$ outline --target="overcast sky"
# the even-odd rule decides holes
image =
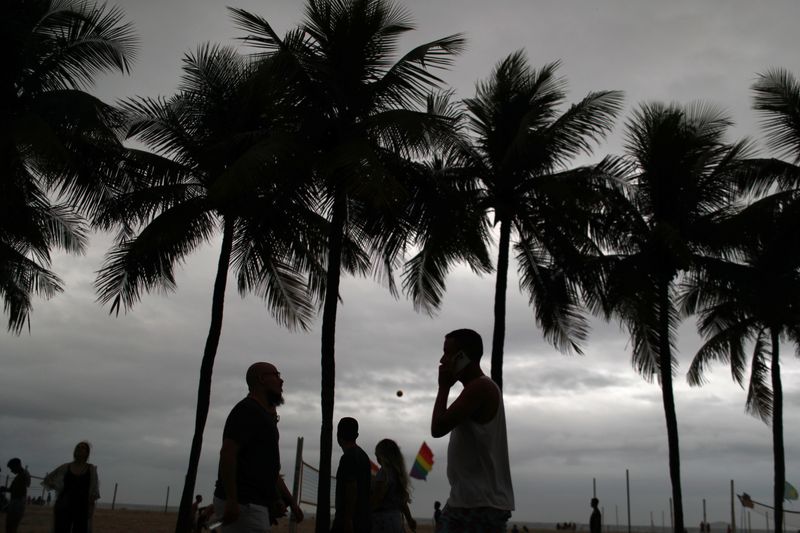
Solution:
[[[70,459],[74,443],[85,438],[94,444],[91,461],[99,465],[102,500],[110,503],[115,483],[119,483],[118,502],[162,504],[169,485],[172,503],[179,501],[192,437],[198,374],[206,335],[218,242],[195,253],[179,272],[177,293],[148,295],[128,314],[115,318],[94,302],[93,279],[110,241],[98,234],[84,257],[55,256],[54,269],[66,282],[66,292],[49,301],[36,301],[29,334],[0,333],[0,461],[18,455],[36,476]],[[445,77],[461,98],[473,95],[475,81],[487,77],[496,61],[521,48],[534,66],[562,59],[561,73],[569,80],[571,102],[593,90],[620,89],[626,92],[626,116],[640,101],[712,102],[727,110],[737,123],[731,137],[759,137],[757,118],[750,109],[750,87],[756,73],[778,65],[800,75],[799,1],[548,1],[403,1],[419,25],[405,46],[464,31],[469,47]],[[593,477],[608,523],[625,522],[625,469],[630,469],[633,523],[661,525],[662,512],[669,513],[670,488],[665,424],[659,386],[646,383],[630,366],[630,345],[617,324],[596,323],[584,357],[562,355],[543,341],[513,273],[509,289],[504,375],[510,452],[517,509],[514,520],[587,522]],[[447,500],[446,459],[447,438],[431,439],[429,428],[443,333],[462,327],[475,328],[491,346],[493,280],[459,268],[450,278],[442,312],[434,318],[416,314],[407,300],[396,301],[373,280],[344,279],[337,325],[336,417],[355,416],[361,424],[360,444],[373,456],[375,443],[386,436],[398,441],[410,465],[422,440],[429,443],[436,460],[427,482],[414,481],[412,512],[421,517],[431,516],[433,499]],[[710,521],[730,519],[730,480],[758,501],[772,501],[772,455],[770,427],[744,414],[745,391],[732,382],[729,371],[718,364],[705,388],[689,388],[684,374],[699,343],[691,320],[681,328],[675,394],[680,436],[685,519],[690,526],[700,522],[705,497]],[[241,299],[230,283],[196,492],[211,497],[224,419],[232,406],[245,395],[244,372],[254,360],[272,361],[283,374],[286,403],[279,412],[283,469],[291,483],[297,436],[304,436],[306,462],[319,464],[319,320],[311,333],[293,333],[277,328],[257,298]],[[134,95],[170,95],[177,84],[182,54],[205,41],[224,41],[237,34],[226,15],[225,3],[211,0],[119,0],[143,41],[132,75],[102,78],[95,91],[107,100]],[[800,366],[787,345],[783,366],[787,480],[800,486]],[[303,18],[301,2],[248,0],[232,4],[265,16],[281,33]],[[609,140],[597,149],[596,156],[620,151],[624,117]]]

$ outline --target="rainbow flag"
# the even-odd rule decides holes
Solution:
[[[431,450],[425,442],[423,442],[420,448],[410,472],[410,477],[421,480],[426,480],[427,475],[431,471],[433,463],[433,454]]]
[[[798,490],[787,481],[785,481],[784,494],[784,499],[790,501],[794,500],[798,500]]]

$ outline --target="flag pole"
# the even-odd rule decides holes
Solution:
[[[731,504],[731,532],[736,533],[735,505],[734,504],[734,479],[730,480]]]

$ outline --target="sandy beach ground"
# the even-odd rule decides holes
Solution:
[[[94,518],[94,533],[173,533],[177,515],[173,512],[167,512],[118,509],[114,510],[106,509],[97,509]],[[52,507],[28,506],[19,529],[19,533],[50,533],[52,524]],[[297,533],[313,533],[314,529],[313,520],[304,520],[297,528]],[[282,520],[277,527],[273,527],[272,533],[288,533],[289,529],[287,520]],[[417,528],[417,533],[433,533],[432,527],[422,525]],[[4,514],[0,514],[0,528],[4,524],[5,518]]]
[[[96,509],[94,521],[94,533],[173,533],[176,519],[176,514],[172,512],[147,511],[122,509]],[[50,533],[52,524],[52,507],[28,506],[18,533]],[[313,533],[314,529],[313,520],[306,520],[297,526],[297,533]],[[282,520],[277,527],[273,527],[272,533],[288,533],[289,529],[287,520]],[[433,533],[432,525],[420,524],[417,529],[417,533]],[[531,533],[549,533],[549,530],[537,530],[531,529]],[[0,514],[1,527],[5,520],[4,514]]]

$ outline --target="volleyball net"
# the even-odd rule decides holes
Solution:
[[[299,484],[297,492],[295,496],[299,503],[317,507],[317,497],[319,482],[319,469],[303,461],[301,461],[301,467],[299,470]],[[330,507],[333,508],[335,503],[335,498],[336,480],[335,476],[331,476],[330,487]]]

